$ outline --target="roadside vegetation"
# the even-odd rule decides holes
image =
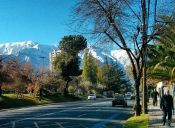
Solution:
[[[21,96],[18,97],[14,94],[5,94],[0,97],[0,110],[2,109],[15,108],[31,106],[41,105],[53,103],[67,102],[80,100],[83,98],[73,96],[69,96],[65,97],[62,95],[52,96],[44,97],[41,99],[39,99],[32,96],[34,95],[28,94],[23,94],[21,98]]]
[[[128,119],[124,125],[123,128],[148,128],[148,123],[149,115],[147,114],[141,114],[141,116],[134,116]]]
[[[88,94],[95,93],[99,97],[103,97],[104,92],[111,91],[111,90],[115,93],[124,93],[132,90],[130,81],[122,68],[116,63],[111,60],[104,58],[105,62],[103,65],[99,63],[97,59],[92,56],[90,52],[86,49],[86,50],[82,64],[82,70],[81,67],[79,58],[78,53],[83,50],[87,47],[87,43],[85,38],[80,35],[70,35],[64,37],[59,43],[58,50],[62,51],[57,55],[52,63],[53,65],[53,71],[51,72],[43,68],[43,66],[36,71],[33,69],[31,64],[27,62],[20,63],[17,56],[12,58],[5,56],[1,56],[0,61],[0,109],[22,107],[27,106],[47,104],[51,103],[77,100],[86,99]]]

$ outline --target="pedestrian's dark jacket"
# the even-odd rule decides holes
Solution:
[[[170,95],[165,95],[161,98],[160,107],[160,108],[164,110],[169,109],[173,109],[173,97]]]
[[[159,96],[159,93],[156,91],[154,91],[152,95],[153,100],[157,101],[157,96]]]

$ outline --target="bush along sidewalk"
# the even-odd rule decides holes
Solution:
[[[149,115],[147,114],[143,114],[140,116],[134,116],[129,118],[124,125],[123,128],[148,128]]]

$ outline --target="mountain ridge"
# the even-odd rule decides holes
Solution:
[[[21,62],[25,62],[27,61],[31,63],[34,69],[35,68],[41,67],[38,65],[44,64],[45,69],[46,68],[49,68],[50,64],[49,53],[53,51],[58,49],[59,48],[55,45],[51,45],[39,44],[35,42],[31,41],[25,41],[23,42],[0,43],[0,54],[3,55],[12,55],[18,58]],[[125,67],[125,66],[129,65],[129,60],[125,51],[123,50],[108,50],[104,51],[103,49],[93,46],[89,46],[85,49],[87,50],[87,48],[90,53],[91,51],[92,56],[96,58],[101,62],[99,63],[104,63],[106,57],[109,58],[115,62],[117,61],[117,62]],[[84,51],[81,51],[79,55],[81,59],[83,59]]]

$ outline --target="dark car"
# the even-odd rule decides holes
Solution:
[[[117,95],[117,97],[116,95],[112,101],[112,105],[113,107],[116,106],[122,106],[127,107],[127,103],[123,95]]]
[[[131,100],[134,100],[135,99],[135,95],[131,95]]]

